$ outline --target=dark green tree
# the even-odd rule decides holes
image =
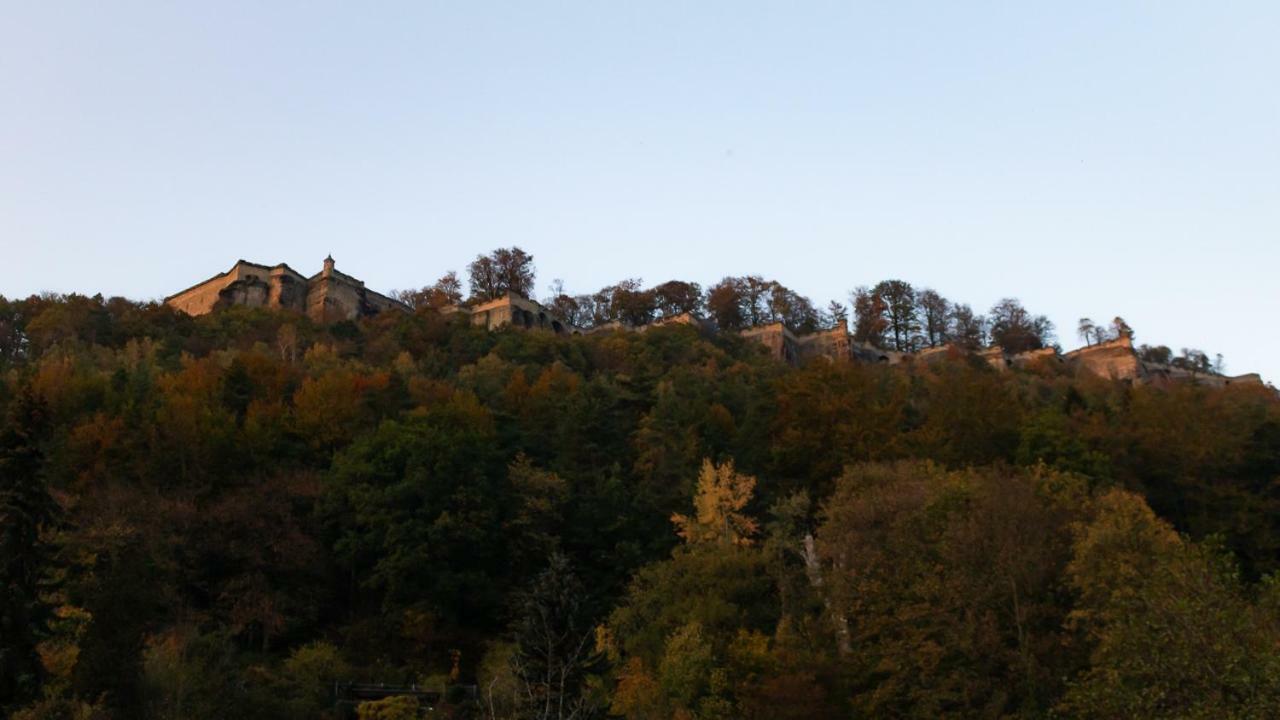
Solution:
[[[525,708],[522,717],[539,720],[582,720],[598,716],[602,708],[586,687],[587,677],[602,670],[603,660],[595,650],[594,634],[588,610],[587,593],[564,555],[553,553],[548,566],[519,598],[518,617],[515,628],[516,651],[512,658],[512,669],[522,689]]]
[[[872,292],[883,300],[884,316],[888,338],[892,340],[892,349],[899,351],[910,351],[916,349],[919,344],[920,323],[919,310],[916,299],[916,292],[910,284],[901,280],[885,280],[876,285]]]
[[[952,305],[948,300],[932,289],[923,289],[917,294],[918,311],[925,342],[930,348],[945,344],[950,339],[948,331]]]
[[[1043,315],[1033,316],[1015,298],[1005,298],[996,303],[990,311],[990,332],[992,342],[1010,353],[1019,353],[1042,348],[1049,345],[1053,337],[1053,324]]]
[[[10,411],[0,435],[0,709],[11,708],[37,695],[44,673],[35,649],[52,616],[52,609],[43,597],[53,554],[49,535],[59,516],[58,505],[50,494],[43,476],[44,459],[39,442],[46,426],[44,403],[28,389],[24,389]]]

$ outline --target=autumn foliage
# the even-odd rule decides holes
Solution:
[[[708,337],[683,324],[569,337],[515,330],[485,332],[432,309],[322,326],[293,315],[237,307],[195,319],[156,305],[77,296],[0,300],[0,709],[17,718],[336,718],[335,682],[372,682],[436,688],[453,717],[798,718],[891,717],[1274,717],[1280,705],[1280,402],[1269,387],[1140,386],[1099,379],[1057,365],[999,372],[956,353],[934,364],[885,367],[820,361],[789,368],[730,332]],[[361,709],[365,717],[401,717],[420,711],[398,699]],[[693,290],[664,286],[664,313],[685,309]],[[627,313],[633,299],[621,285],[608,297]],[[715,312],[751,312],[728,300]]]

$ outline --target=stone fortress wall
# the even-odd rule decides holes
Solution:
[[[327,257],[321,271],[308,279],[285,264],[270,266],[239,260],[228,270],[165,299],[165,303],[190,315],[204,315],[217,309],[236,305],[292,310],[305,314],[317,322],[331,322],[366,317],[390,310],[410,311],[403,303],[366,288],[362,281],[338,271],[332,258]]]
[[[1011,355],[996,347],[972,352],[953,344],[910,353],[892,351],[855,341],[844,320],[837,327],[799,336],[780,322],[744,329],[738,334],[763,346],[771,357],[793,365],[818,359],[896,365],[937,362],[972,355],[1000,370],[1043,363],[1062,363],[1092,375],[1136,383],[1192,382],[1205,385],[1264,384],[1257,374],[1226,377],[1141,361],[1127,336],[1060,354],[1052,347]],[[364,287],[364,282],[336,270],[332,258],[325,258],[323,271],[307,279],[284,264],[267,266],[240,260],[229,270],[165,299],[166,303],[193,316],[234,305],[295,310],[319,322],[351,320],[391,310],[411,312],[405,304]],[[493,331],[507,326],[572,335],[612,332],[641,332],[664,325],[684,323],[708,334],[718,331],[712,321],[688,313],[641,326],[614,323],[585,330],[571,325],[537,301],[510,292],[503,296],[480,304],[451,306],[440,310],[445,314],[466,316],[472,324]]]

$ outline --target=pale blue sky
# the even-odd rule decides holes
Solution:
[[[1142,340],[1223,352],[1230,372],[1258,371],[1280,380],[1280,289],[1280,2],[1081,2],[1059,3],[777,2],[580,3],[76,2],[0,0],[0,293],[15,297],[47,289],[158,298],[227,268],[239,257],[315,272],[326,253],[377,289],[423,285],[493,247],[517,244],[536,255],[540,292],[557,276],[578,293],[635,275],[653,283],[675,277],[709,283],[726,274],[763,273],[825,304],[858,285],[896,276],[983,308],[1009,294],[1056,321],[1063,346],[1074,347],[1076,318],[1126,316]]]

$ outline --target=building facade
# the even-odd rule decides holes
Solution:
[[[322,271],[308,278],[295,271],[286,264],[270,266],[239,260],[230,269],[165,299],[166,304],[193,316],[207,314],[217,309],[236,305],[291,310],[305,314],[317,322],[333,322],[371,316],[388,310],[410,312],[410,308],[403,303],[366,288],[362,281],[336,270],[333,257],[326,257]]]

